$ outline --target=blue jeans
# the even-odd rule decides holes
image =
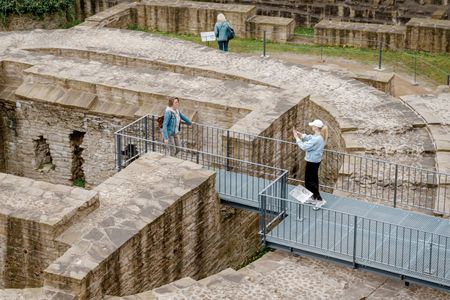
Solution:
[[[228,41],[218,41],[218,46],[219,50],[221,50],[227,52],[228,50]]]

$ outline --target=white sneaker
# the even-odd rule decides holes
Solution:
[[[309,198],[302,203],[304,204],[310,204],[315,205],[317,204],[317,200],[316,200],[312,198]]]
[[[314,210],[318,210],[326,204],[326,201],[324,200],[320,200],[322,201],[316,201],[316,204],[314,208],[312,209]]]

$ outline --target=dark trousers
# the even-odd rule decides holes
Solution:
[[[221,50],[227,52],[228,50],[228,41],[218,41],[218,46],[219,50]]]
[[[320,165],[320,161],[319,163],[306,162],[305,177],[305,185],[306,189],[313,193],[313,198],[317,200],[322,200],[322,198],[319,192],[319,178],[318,173]]]

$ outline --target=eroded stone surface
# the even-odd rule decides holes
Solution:
[[[270,299],[410,299],[418,300],[426,298],[439,299],[450,299],[450,294],[417,285],[412,285],[408,288],[399,280],[391,279],[362,271],[310,258],[292,256],[285,253],[276,251],[268,254],[238,271],[227,269],[219,273],[196,282],[189,278],[185,278],[185,284],[180,285],[175,282],[157,289],[124,298],[111,297],[106,299],[127,299],[131,300],[152,299]]]

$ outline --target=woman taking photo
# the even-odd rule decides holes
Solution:
[[[306,203],[315,205],[314,210],[318,210],[327,203],[322,198],[319,191],[319,178],[318,173],[325,145],[328,138],[328,129],[321,120],[315,120],[308,124],[312,129],[314,133],[313,136],[298,132],[294,127],[293,132],[297,145],[305,152],[306,169],[305,167],[305,188],[312,192],[313,194],[312,198],[307,200]]]

